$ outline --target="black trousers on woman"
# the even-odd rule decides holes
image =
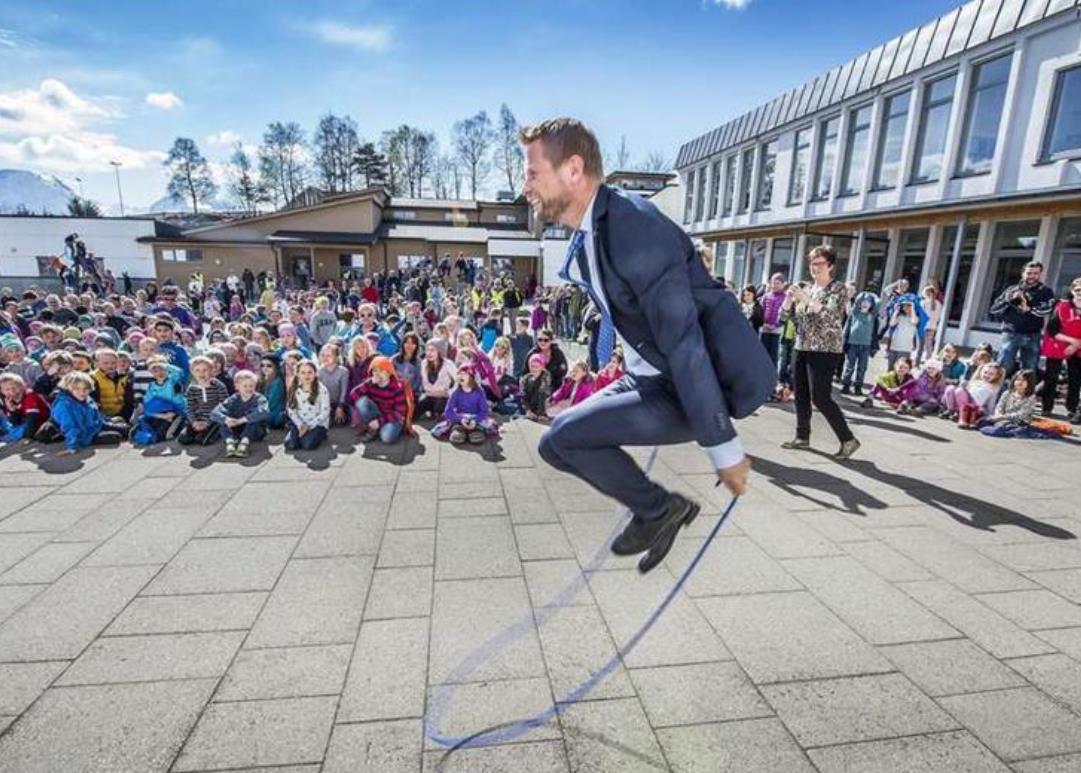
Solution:
[[[1041,394],[1042,407],[1045,413],[1050,413],[1053,409],[1057,394],[1060,373],[1063,365],[1063,360],[1047,358],[1046,363],[1043,390]],[[1065,404],[1068,413],[1073,414],[1077,412],[1079,407],[1079,396],[1081,396],[1081,358],[1074,356],[1065,362],[1067,374],[1067,390]]]
[[[832,394],[832,379],[838,365],[843,359],[843,355],[839,353],[802,351],[796,350],[794,364],[795,407],[797,418],[796,436],[800,439],[809,440],[811,432],[812,405],[820,411],[826,419],[839,440],[843,443],[852,439],[853,435],[840,408],[834,400]]]

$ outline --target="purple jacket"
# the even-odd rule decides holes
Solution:
[[[478,424],[484,423],[489,417],[489,408],[487,400],[482,389],[477,388],[467,392],[460,387],[451,392],[444,413],[444,419],[454,424],[461,423],[463,416],[469,415],[474,417]]]
[[[941,376],[937,381],[932,380],[927,372],[921,372],[918,377],[905,383],[899,390],[899,396],[903,400],[918,404],[922,404],[942,401],[946,383],[945,378]]]
[[[776,292],[769,292],[764,295],[761,300],[761,304],[763,311],[763,322],[764,326],[772,328],[776,330],[781,327],[781,321],[780,319],[785,297],[785,291],[778,291]]]

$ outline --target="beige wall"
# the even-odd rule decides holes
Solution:
[[[253,245],[202,244],[182,243],[172,244],[154,244],[156,274],[158,279],[171,278],[179,285],[185,285],[192,272],[200,271],[207,281],[217,278],[224,278],[233,272],[240,277],[245,267],[250,268],[254,274],[264,271],[272,275],[276,272],[274,251],[270,246]],[[202,249],[204,259],[200,262],[181,262],[167,261],[162,258],[163,250],[174,249]]]
[[[480,222],[484,224],[498,224],[498,215],[511,215],[517,218],[516,223],[523,229],[528,227],[528,207],[523,205],[514,206],[510,205],[483,205],[480,214]]]
[[[369,199],[342,203],[284,213],[273,216],[234,223],[190,234],[190,238],[200,240],[235,241],[251,241],[264,239],[273,232],[281,230],[349,232],[373,232],[379,223],[381,214],[374,201]]]

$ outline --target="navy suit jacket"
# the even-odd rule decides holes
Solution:
[[[615,326],[631,347],[672,382],[685,415],[698,443],[707,448],[733,439],[736,433],[731,419],[747,416],[765,402],[775,387],[776,371],[768,354],[742,313],[734,296],[711,279],[686,233],[648,200],[601,185],[593,206],[593,234],[600,279]]]

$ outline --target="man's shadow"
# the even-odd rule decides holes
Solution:
[[[852,424],[880,429],[893,433],[899,433],[912,436],[926,441],[938,443],[952,443],[950,439],[927,431],[904,425],[897,420],[901,417],[891,417],[890,421],[871,418],[867,418],[868,414],[861,414],[858,418],[854,416],[848,416],[847,421]],[[907,423],[913,423],[913,419],[907,419]]]
[[[855,515],[866,516],[865,508],[879,510],[888,509],[888,504],[863,491],[847,480],[812,468],[788,466],[760,457],[751,456],[752,470],[757,473],[766,476],[769,482],[784,492],[811,502],[825,509],[840,510]],[[821,500],[800,489],[809,489],[831,494],[841,499],[841,508],[832,502]]]

